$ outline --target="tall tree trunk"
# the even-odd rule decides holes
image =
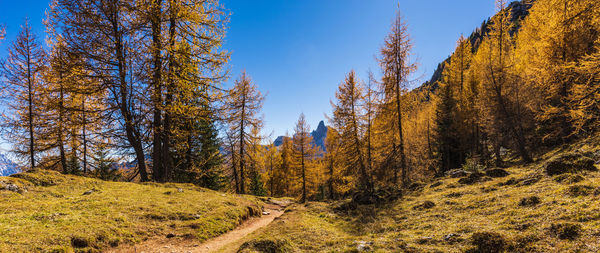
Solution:
[[[368,171],[372,173],[372,144],[371,140],[372,122],[372,99],[371,88],[370,83],[367,91],[368,93],[368,99],[367,126],[367,137],[366,135],[367,141],[367,165]]]
[[[87,174],[88,170],[87,169],[87,137],[86,128],[87,122],[86,115],[85,98],[86,98],[84,93],[82,96],[82,105],[81,103],[82,111],[82,129],[83,149],[83,170],[84,174]]]
[[[428,153],[428,157],[431,158],[433,157],[433,152],[431,143],[430,130],[430,123],[428,118],[427,120],[427,130],[426,128],[427,134],[427,139]]]
[[[187,141],[188,144],[187,147],[185,154],[186,155],[185,160],[185,171],[191,171],[190,168],[192,168],[193,164],[193,153],[192,147],[193,147],[191,143],[192,143],[192,138],[191,134],[188,134]]]
[[[522,132],[518,130],[516,125],[509,110],[506,102],[502,94],[502,86],[506,83],[505,74],[505,68],[503,58],[504,52],[504,48],[503,39],[507,31],[504,31],[504,27],[502,24],[500,27],[500,31],[498,43],[498,55],[499,67],[501,68],[500,72],[498,76],[498,81],[494,76],[493,67],[491,73],[493,82],[496,82],[494,92],[495,90],[496,101],[498,104],[502,118],[509,130],[513,135],[516,139],[517,150],[522,158],[526,163],[532,162],[532,159],[527,151],[525,147],[525,139]]]
[[[272,197],[275,195],[273,194],[274,188],[274,183],[273,166],[273,155],[272,150],[269,150],[270,154],[269,155],[269,163],[271,180],[270,181],[270,196]]]
[[[392,182],[391,183],[395,185],[398,183],[398,168],[394,162],[393,166],[394,166],[392,178]],[[388,157],[389,162],[390,161],[393,159],[391,159],[392,157],[395,158],[397,154],[397,147],[395,142],[393,140],[392,143],[392,156]],[[395,160],[394,161],[395,163]]]
[[[35,165],[34,152],[34,142],[33,119],[33,82],[31,72],[31,54],[30,49],[29,40],[27,40],[27,64],[28,98],[28,124],[30,141],[29,142],[29,151],[31,165],[31,169],[34,169]],[[27,38],[30,38],[29,32],[28,30]]]
[[[170,49],[169,56],[169,82],[167,86],[167,91],[165,99],[165,107],[170,108],[172,104],[173,94],[175,87],[175,53],[176,19],[176,10],[175,8],[176,0],[171,0],[170,3],[169,32],[169,45]],[[171,180],[173,173],[173,167],[174,167],[172,158],[170,154],[171,145],[171,125],[172,117],[171,112],[168,108],[166,111],[165,109],[164,125],[162,141],[163,141],[162,160],[164,164],[165,178],[167,181]]]
[[[232,172],[234,177],[235,189],[236,193],[240,194],[240,185],[239,181],[238,172],[236,168],[237,164],[236,165],[235,155],[233,152],[235,152],[232,148]]]
[[[306,197],[306,179],[305,164],[305,160],[304,139],[302,139],[301,142],[301,161],[302,185],[302,195],[300,203],[305,203],[307,198]]]
[[[329,162],[329,178],[328,183],[329,189],[330,199],[334,199],[335,196],[333,183],[334,177],[334,162],[332,157]]]
[[[497,167],[502,167],[503,165],[503,161],[501,156],[501,152],[500,138],[499,136],[495,136],[495,139],[492,145],[493,145],[494,152],[495,158],[495,163]]]
[[[239,135],[240,149],[239,155],[240,163],[240,192],[241,194],[245,194],[245,189],[244,184],[245,186],[244,167],[244,134],[245,136],[244,130],[245,116],[246,94],[246,87],[244,84],[243,88],[244,87],[242,91],[242,107],[240,125],[240,137]]]
[[[358,134],[358,122],[356,117],[355,102],[357,102],[352,97],[351,105],[353,125],[353,134],[355,145],[355,151],[358,157],[359,161],[359,166],[361,177],[361,181],[362,186],[366,188],[366,191],[370,193],[373,191],[373,186],[370,177],[366,171],[366,167],[364,163],[364,159],[361,151],[360,140]],[[357,87],[352,88],[355,89]],[[354,95],[354,91],[352,92]]]
[[[162,182],[166,180],[165,170],[164,169],[162,159],[163,146],[162,119],[162,90],[161,71],[162,67],[161,54],[161,8],[162,0],[155,0],[151,9],[151,15],[152,43],[153,73],[151,82],[152,81],[154,89],[153,98],[153,145],[152,164],[153,176],[155,180]]]
[[[398,129],[399,139],[398,150],[400,157],[400,164],[402,171],[402,185],[405,186],[408,184],[408,180],[406,158],[404,151],[404,146],[402,126],[402,121],[401,100],[401,76],[400,71],[397,71],[396,82],[396,105],[397,117]]]
[[[119,24],[118,7],[116,2],[113,2],[113,13],[111,21],[113,30],[113,35],[115,39],[115,51],[117,60],[119,79],[119,94],[120,98],[119,105],[120,112],[125,120],[125,128],[127,140],[134,149],[141,181],[148,181],[148,176],[146,168],[146,163],[140,131],[135,126],[134,118],[129,108],[128,103],[129,94],[128,89],[128,85],[126,79],[126,64],[124,50],[122,33],[119,28]]]
[[[59,109],[58,130],[58,134],[59,148],[61,167],[64,174],[68,173],[67,163],[65,154],[64,141],[64,99],[63,78],[62,71],[59,75]]]
[[[519,131],[514,121],[510,112],[509,112],[504,100],[499,94],[498,97],[498,103],[500,103],[502,113],[508,128],[515,138],[516,142],[517,150],[524,162],[529,163],[533,161],[526,148],[525,139],[523,135],[522,131]]]

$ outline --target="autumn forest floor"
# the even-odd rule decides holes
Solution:
[[[504,177],[490,178],[471,184],[458,183],[459,178],[444,177],[425,184],[417,190],[408,193],[399,200],[379,206],[367,205],[345,211],[338,208],[344,201],[325,203],[314,202],[290,206],[283,215],[266,228],[245,238],[247,243],[240,249],[244,252],[267,252],[271,249],[277,249],[281,252],[353,252],[364,251],[387,252],[594,252],[600,251],[600,171],[549,176],[544,173],[543,166],[548,159],[573,151],[600,153],[600,141],[585,140],[573,145],[550,151],[540,156],[535,163],[525,166],[516,165],[504,169],[510,174]]]

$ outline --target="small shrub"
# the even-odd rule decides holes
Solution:
[[[358,206],[358,204],[352,201],[342,201],[340,202],[334,206],[333,210],[336,212],[348,212],[357,208]],[[287,209],[283,212],[290,212],[293,210],[291,209]]]
[[[423,188],[423,184],[418,182],[414,182],[412,183],[408,186],[409,191],[410,190],[413,191],[417,191]]]
[[[506,242],[504,238],[501,234],[493,232],[475,232],[471,237],[471,242],[475,247],[474,251],[470,252],[492,253],[503,252],[506,246]]]
[[[503,182],[498,183],[497,185],[499,186],[503,186],[514,185],[518,183],[519,181],[512,177],[507,180]]]
[[[545,171],[547,175],[552,176],[567,173],[573,173],[583,171],[596,171],[597,169],[594,165],[594,160],[579,153],[573,153],[569,153],[563,154],[553,158],[545,164]]]
[[[467,158],[465,162],[462,166],[462,169],[469,172],[478,172],[486,170],[487,166],[484,164],[479,163],[476,159],[468,158]]]
[[[443,184],[441,181],[438,181],[433,183],[428,187],[430,188],[434,188],[439,186]]]
[[[163,215],[153,213],[149,213],[145,215],[146,218],[152,220],[157,220],[162,221],[167,220],[167,217]]]
[[[365,205],[378,204],[392,202],[402,197],[402,191],[399,189],[391,187],[386,187],[382,188],[375,189],[373,192],[359,191],[352,195],[352,201],[357,205]]]
[[[469,176],[461,178],[457,181],[461,184],[465,184],[470,185],[475,183],[480,182],[488,181],[489,179],[488,177],[484,177],[484,174],[477,172],[473,173],[472,172]]]
[[[537,235],[533,234],[526,234],[528,235],[523,235],[517,236],[513,242],[507,247],[507,251],[510,252],[537,252],[536,248],[534,244],[536,242],[540,240],[540,239]]]
[[[487,193],[495,191],[499,190],[498,189],[494,187],[490,187],[488,188],[483,187],[481,188],[480,188],[483,193]]]
[[[552,224],[550,228],[550,233],[558,238],[563,240],[567,239],[568,240],[572,240],[580,236],[581,232],[581,225],[577,224],[569,223],[560,223],[556,224]]]
[[[520,200],[519,205],[520,206],[534,206],[540,203],[541,202],[539,198],[540,197],[534,196],[530,196],[532,197],[525,197]]]
[[[569,173],[565,174],[562,174],[555,177],[554,180],[556,182],[566,184],[571,184],[580,182],[584,180],[584,178],[580,175],[576,175]]]
[[[437,241],[431,237],[422,237],[416,240],[417,245],[418,244],[435,244]]]
[[[531,223],[524,223],[516,225],[516,229],[520,231],[524,231],[533,226],[532,225]]]
[[[506,170],[498,168],[494,168],[496,169],[491,169],[486,171],[486,175],[490,177],[498,178],[499,177],[505,177],[509,175],[509,174]]]
[[[445,196],[445,197],[452,198],[457,198],[462,196],[463,194],[459,192],[452,192],[454,193],[450,193],[446,195]]]
[[[73,248],[85,248],[89,246],[89,243],[87,239],[82,237],[75,236],[71,238],[71,244]]]
[[[534,178],[529,178],[525,179],[522,181],[521,181],[520,185],[525,186],[531,185],[537,183],[540,179],[541,178],[532,177]]]
[[[286,240],[281,240],[277,239],[277,240],[264,239],[262,240],[253,240],[243,243],[237,252],[255,252],[274,253],[278,253],[291,252],[292,250],[289,244]]]
[[[431,201],[426,201],[421,204],[417,205],[412,208],[415,210],[421,210],[430,209],[434,207],[435,207],[435,203]]]
[[[585,185],[574,185],[569,187],[565,190],[565,194],[572,197],[585,196],[587,196],[593,193],[594,191],[594,187],[589,186]]]

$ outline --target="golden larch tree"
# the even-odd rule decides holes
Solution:
[[[391,147],[387,148],[391,152],[389,156],[398,162],[392,163],[393,169],[392,183],[398,184],[398,172],[401,172],[402,183],[405,187],[408,183],[408,170],[405,151],[403,133],[403,108],[402,97],[406,90],[409,82],[410,74],[416,70],[416,64],[411,62],[410,55],[413,46],[408,32],[408,28],[399,11],[395,19],[392,24],[390,32],[384,41],[384,46],[381,48],[378,60],[383,73],[381,84],[381,90],[384,94],[383,102],[381,106],[382,115],[386,115],[387,119],[383,120],[386,124],[382,124],[382,127],[386,129],[383,132],[389,135],[388,139],[391,140]]]
[[[236,147],[235,149],[238,153],[237,159],[239,175],[239,193],[245,193],[245,186],[246,176],[245,171],[248,160],[247,148],[255,141],[256,137],[250,134],[250,130],[253,128],[261,129],[263,121],[259,114],[262,108],[264,97],[246,73],[243,71],[239,78],[236,80],[235,85],[229,92],[225,105],[227,112],[227,116],[226,120],[229,126],[229,130],[232,136],[232,139],[236,141]]]
[[[2,67],[2,73],[6,79],[3,89],[3,96],[12,98],[7,103],[9,115],[5,115],[5,122],[4,129],[7,134],[7,139],[12,143],[14,152],[20,157],[29,162],[30,169],[35,168],[38,155],[39,147],[37,138],[40,137],[38,132],[39,127],[43,120],[41,117],[41,99],[40,95],[43,79],[42,75],[46,65],[46,55],[41,45],[32,31],[27,19],[15,40],[9,48],[8,56]]]

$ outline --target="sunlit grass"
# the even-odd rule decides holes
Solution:
[[[456,178],[443,178],[426,185],[420,190],[408,193],[404,198],[380,207],[364,206],[345,212],[337,212],[333,209],[340,203],[310,203],[306,206],[298,205],[293,207],[269,228],[248,237],[247,240],[284,240],[298,250],[309,252],[321,251],[328,252],[357,250],[361,244],[380,252],[398,251],[435,252],[462,252],[473,247],[470,236],[477,232],[490,232],[499,233],[506,242],[505,250],[512,252],[543,252],[574,251],[597,252],[600,248],[600,172],[588,172],[580,173],[584,180],[576,183],[558,182],[552,177],[545,175],[542,166],[545,159],[567,151],[557,149],[547,154],[539,162],[526,166],[515,166],[508,168],[509,176],[471,185],[460,184]],[[551,226],[564,223],[581,225],[581,234],[574,239],[560,239]],[[516,184],[505,184],[512,178],[517,179],[540,177],[539,181],[530,185]],[[540,199],[540,204],[520,205],[521,198],[536,196]],[[428,209],[414,208],[427,201],[431,201],[436,205]],[[578,195],[572,195],[573,188],[589,189]],[[585,150],[598,149],[579,145]],[[432,186],[434,182],[441,185]]]
[[[251,214],[258,214],[260,209],[258,201],[254,198],[217,192],[201,188],[188,184],[144,184],[121,182],[110,182],[94,179],[60,174],[51,170],[16,175],[21,178],[0,177],[0,181],[10,182],[28,189],[23,194],[0,189],[0,252],[59,251],[73,251],[74,248],[94,251],[121,244],[135,243],[152,237],[172,234],[177,237],[196,238],[201,241],[218,235],[233,229]]]

